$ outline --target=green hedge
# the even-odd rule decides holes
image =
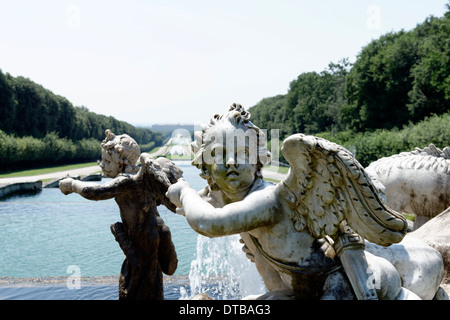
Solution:
[[[349,149],[363,166],[367,166],[372,162],[382,157],[390,156],[401,152],[412,151],[416,147],[423,148],[432,143],[437,147],[441,149],[450,145],[450,112],[442,115],[437,115],[427,118],[419,123],[406,126],[401,130],[396,129],[392,130],[380,129],[371,132],[355,133],[348,130],[336,133],[327,132],[316,135],[339,144]]]
[[[101,147],[99,141],[94,139],[84,139],[74,142],[68,139],[58,137],[57,133],[49,133],[42,139],[34,138],[30,136],[22,137],[17,137],[7,134],[0,130],[0,171],[2,172],[14,170],[60,164],[65,164],[81,162],[94,161],[101,158]]]

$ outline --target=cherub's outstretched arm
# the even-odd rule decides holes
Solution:
[[[192,189],[186,181],[182,180],[168,188],[167,196],[178,208],[182,208],[190,226],[196,231],[201,234],[210,237],[215,237],[235,234],[252,230],[257,228],[275,224],[279,218],[277,214],[278,203],[274,189],[271,187],[256,191],[250,194],[241,201],[236,202],[226,205],[221,208],[215,208],[210,204],[202,199],[195,190]]]
[[[119,176],[108,182],[104,184],[98,184],[90,182],[86,182],[72,179],[73,178],[67,178],[60,181],[59,186],[61,191],[66,195],[74,192],[79,194],[85,198],[91,200],[104,200],[113,198],[136,183],[135,179],[133,177]]]

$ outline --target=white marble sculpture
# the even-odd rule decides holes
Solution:
[[[444,278],[441,285],[446,291],[448,295],[450,293],[450,230],[450,207],[434,218],[427,222],[417,230],[410,233],[413,236],[423,240],[438,251],[439,251],[443,258],[445,267],[444,272]]]
[[[421,240],[405,236],[407,224],[403,216],[385,206],[379,198],[372,182],[361,166],[347,150],[326,140],[301,134],[292,135],[283,142],[282,153],[291,166],[287,178],[276,185],[263,181],[261,171],[262,166],[270,160],[270,154],[266,148],[263,132],[250,121],[250,114],[239,105],[234,104],[226,114],[214,116],[208,126],[200,132],[195,132],[195,140],[192,146],[195,156],[193,163],[201,170],[201,176],[209,182],[205,190],[196,193],[185,180],[181,180],[169,187],[167,196],[178,207],[177,212],[184,215],[192,228],[202,235],[213,237],[240,234],[245,245],[244,250],[255,263],[270,293],[260,298],[336,299],[432,299],[438,291],[443,275],[443,262],[440,254]]]
[[[385,186],[386,203],[396,211],[415,215],[414,226],[415,230],[431,219],[450,207],[450,147],[445,147],[442,151],[431,144],[423,149],[416,148],[413,152],[405,152],[388,157],[382,158],[370,164],[365,170]]]

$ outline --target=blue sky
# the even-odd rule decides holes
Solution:
[[[21,0],[7,1],[0,0],[0,69],[14,76],[24,76],[42,85],[56,94],[66,97],[76,106],[85,106],[97,113],[109,115],[136,125],[149,125],[157,123],[205,123],[215,113],[224,113],[233,102],[241,103],[246,108],[253,106],[263,98],[286,93],[290,82],[303,72],[324,70],[330,62],[336,62],[347,57],[353,62],[363,46],[387,32],[412,29],[431,15],[443,17],[447,0],[376,0],[318,1],[284,0],[174,1],[133,0],[123,1],[67,1],[55,0],[25,1]]]

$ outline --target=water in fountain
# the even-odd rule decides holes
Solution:
[[[266,290],[262,280],[254,264],[245,255],[241,250],[242,245],[239,241],[240,237],[236,235],[217,238],[209,238],[199,235],[197,241],[197,246],[196,259],[191,262],[191,267],[189,276],[190,286],[190,296],[184,288],[181,291],[181,299],[187,299],[191,296],[201,293],[207,294],[215,299],[224,300],[232,300],[241,299],[250,295],[259,295],[264,294]]]

